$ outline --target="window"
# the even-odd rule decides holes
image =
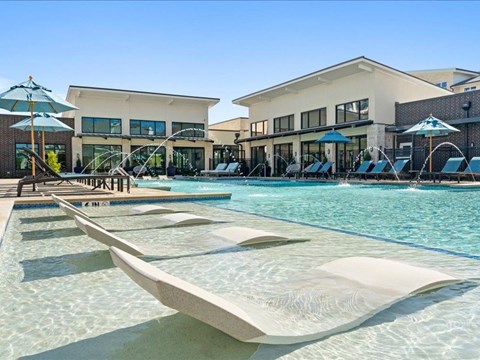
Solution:
[[[88,168],[89,171],[94,172],[105,172],[117,166],[121,163],[122,159],[122,149],[121,145],[96,145],[84,144],[82,147],[82,153],[83,157],[82,162],[83,166]]]
[[[441,88],[447,88],[447,82],[445,81],[441,81],[443,82],[439,82],[435,84],[437,86]]]
[[[140,120],[130,119],[130,135],[145,135],[162,136],[166,136],[165,125],[165,121],[156,121]]]
[[[166,163],[166,151],[165,147],[149,146],[131,146],[131,155],[128,160],[123,163],[125,167],[134,167],[138,165],[147,167],[154,173],[150,175],[165,175]]]
[[[476,90],[476,86],[470,86],[472,87],[468,87],[464,88],[464,92],[472,91]]]
[[[189,123],[177,122],[173,122],[172,125],[172,134],[180,133],[175,136],[186,137],[198,137],[202,138],[207,136],[206,135],[204,129],[204,124],[202,123]]]
[[[279,118],[274,118],[274,133],[284,132],[286,131],[290,131],[294,129],[294,115],[287,115],[289,116],[277,117]]]
[[[257,168],[258,163],[259,164],[264,164],[266,161],[266,147],[264,146],[261,146],[257,147],[252,147],[251,150],[251,167],[250,171],[255,171],[253,175],[258,175],[262,176],[265,175],[265,170],[264,168],[260,166]]]
[[[282,144],[274,145],[274,158],[275,172],[277,175],[284,174],[288,165],[292,163],[293,157],[293,143]]]
[[[267,119],[262,121],[256,122],[255,123],[251,123],[250,128],[252,137],[254,136],[267,135],[268,123]]]
[[[224,163],[237,162],[239,158],[239,146],[223,145],[213,145],[213,169],[220,163]]]
[[[29,143],[19,143],[15,144],[15,166],[16,170],[22,170],[31,169],[31,164],[29,160],[29,156],[27,155],[24,156],[23,148],[27,148],[31,149],[31,144]],[[39,147],[38,144],[35,144],[34,149],[34,150],[38,155],[39,151]]]
[[[301,145],[302,153],[301,157],[304,168],[313,163],[318,162],[322,162],[326,156],[325,151],[325,144],[319,143],[314,142],[316,141],[310,141],[308,142],[302,142]]]
[[[352,121],[363,120],[368,120],[369,116],[369,99],[364,99],[362,100],[356,101],[338,105],[336,107],[336,123],[343,123]]]
[[[336,158],[335,162],[337,167],[337,172],[343,172],[352,171],[361,164],[363,160],[358,158],[359,153],[363,150],[367,148],[367,138],[365,134],[360,136],[354,137],[351,138],[352,142],[347,144],[336,144]]]
[[[62,165],[62,169],[66,169],[66,145],[64,144],[45,144],[45,157],[47,160],[49,151],[53,151],[57,156],[58,162]]]
[[[301,115],[301,128],[304,129],[322,126],[326,126],[326,108],[320,108],[322,109],[310,110],[312,111],[303,112]]]
[[[204,169],[205,159],[205,155],[204,148],[175,147],[173,153],[173,161],[176,168],[176,173],[182,175],[196,174],[200,172],[199,171]]]
[[[121,119],[113,118],[104,118],[86,117],[82,117],[82,133],[89,133],[112,134],[121,134],[122,130],[121,129]]]

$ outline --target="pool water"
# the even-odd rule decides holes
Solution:
[[[207,181],[170,181],[171,191],[186,192],[232,192],[232,201],[216,201],[216,205],[224,208],[319,226],[369,235],[392,240],[396,240],[447,251],[457,252],[476,257],[480,256],[480,231],[478,230],[480,209],[480,191],[473,189],[462,189],[445,187],[421,186],[414,188],[406,186],[378,185],[357,185],[326,183],[321,184],[292,181],[233,180]],[[140,182],[140,186],[148,187],[152,182]]]

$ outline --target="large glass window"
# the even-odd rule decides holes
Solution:
[[[255,122],[250,125],[251,134],[252,138],[254,136],[266,135],[267,134],[268,126],[268,121],[266,120],[262,120],[264,121]]]
[[[364,99],[362,100],[356,101],[343,104],[336,105],[336,123],[343,123],[352,121],[363,120],[368,120],[369,116],[369,99]]]
[[[15,146],[15,166],[16,170],[22,170],[31,169],[31,164],[29,160],[29,156],[27,155],[23,152],[23,148],[27,147],[25,148],[31,149],[31,143],[16,143]],[[39,151],[39,145],[36,143],[34,146],[34,150],[38,155]]]
[[[304,168],[313,163],[318,162],[322,162],[326,159],[325,148],[325,144],[320,143],[316,143],[314,140],[309,142],[302,142],[301,146],[302,156],[301,154],[303,167]]]
[[[121,119],[115,118],[106,118],[86,117],[82,117],[82,133],[89,133],[112,134],[122,134],[121,125]]]
[[[204,131],[204,124],[202,123],[189,123],[177,122],[173,122],[172,125],[172,134],[179,132],[181,132],[175,136],[184,137],[198,137],[202,138],[207,136],[206,135]]]
[[[288,165],[291,164],[294,159],[293,154],[293,143],[282,144],[274,145],[274,173],[277,175],[284,174]]]
[[[301,115],[301,128],[304,129],[322,126],[326,126],[326,108],[320,108],[322,109],[310,110],[312,111],[303,112]]]
[[[176,173],[180,175],[191,175],[199,173],[199,171],[204,169],[205,161],[205,153],[204,148],[177,147],[175,146],[173,153],[173,161],[176,168]]]
[[[336,159],[336,172],[342,172],[353,171],[362,163],[363,159],[358,158],[359,153],[367,148],[367,139],[366,135],[351,138],[352,142],[347,144],[337,144]]]
[[[147,167],[147,172],[149,168],[153,174],[150,175],[165,175],[166,164],[165,147],[147,146],[131,146],[131,154],[132,154],[127,162],[124,162],[124,167],[128,168],[132,168],[139,165]],[[134,169],[126,169],[129,171]]]
[[[45,159],[49,158],[48,157],[48,152],[52,151],[56,154],[58,161],[61,165],[61,169],[64,170],[66,169],[66,145],[64,144],[45,144]]]
[[[130,135],[148,135],[161,136],[165,136],[166,132],[165,131],[165,121],[156,121],[140,120],[130,119]]]
[[[279,118],[274,118],[274,133],[284,132],[286,131],[290,131],[294,129],[294,115],[287,115],[289,116],[277,117]]]
[[[213,145],[213,163],[212,165],[214,169],[219,163],[223,163],[238,162],[239,160],[239,146],[229,146]]]
[[[117,166],[121,163],[122,159],[122,149],[121,145],[96,145],[84,144],[82,147],[82,163],[84,167],[88,167],[86,171],[93,172],[106,172],[111,169]]]
[[[264,146],[259,146],[257,147],[252,147],[251,150],[251,167],[250,171],[255,171],[253,175],[258,175],[263,176],[265,173],[264,168],[260,166],[260,167],[256,168],[258,164],[264,164],[266,161],[266,147]]]

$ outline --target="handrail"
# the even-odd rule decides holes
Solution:
[[[263,166],[264,171],[264,175],[266,178],[266,165],[264,163],[261,163],[257,164],[254,168],[247,176],[248,177],[250,177],[251,174],[255,172],[256,169],[262,166]]]

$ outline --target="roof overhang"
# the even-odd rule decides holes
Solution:
[[[288,94],[296,93],[307,88],[324,84],[328,85],[336,80],[360,73],[370,73],[379,70],[402,77],[406,78],[417,83],[438,88],[437,86],[411,75],[372,60],[362,56],[303,76],[247,95],[231,101],[235,104],[245,106],[250,106],[256,103],[270,100]],[[443,88],[446,95],[452,92]]]
[[[175,102],[186,103],[184,102],[197,103],[203,103],[208,106],[208,108],[212,107],[217,104],[220,100],[219,98],[202,97],[183,95],[163,93],[150,92],[118,89],[106,88],[90,87],[74,85],[70,85],[67,94],[67,99],[71,99],[73,97],[101,97],[113,99],[120,99],[124,101],[129,101],[135,99],[139,100],[158,101],[163,101],[170,105],[174,104]]]

